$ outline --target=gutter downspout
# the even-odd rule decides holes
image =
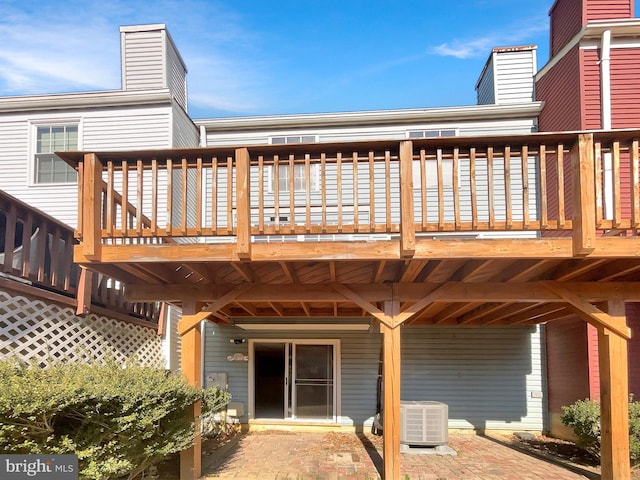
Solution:
[[[199,130],[200,137],[199,142],[199,146],[202,147],[206,147],[207,145],[206,128],[204,125],[200,125]]]
[[[606,30],[602,33],[601,48],[600,69],[601,91],[601,128],[604,130],[611,130],[612,126],[611,93],[611,30]],[[603,168],[604,196],[604,210],[605,218],[610,219],[613,217],[613,188],[612,165],[612,158],[611,153],[605,153],[603,158],[604,164]]]

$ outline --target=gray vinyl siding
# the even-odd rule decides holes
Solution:
[[[484,104],[495,104],[495,92],[494,85],[495,81],[494,76],[494,62],[495,54],[492,52],[490,59],[484,69],[476,87],[477,97],[477,103],[481,105]]]
[[[208,373],[227,372],[229,389],[233,402],[243,402],[248,411],[248,361],[229,361],[227,357],[236,353],[249,355],[249,339],[304,339],[315,338],[340,340],[341,362],[341,410],[340,423],[345,426],[360,426],[364,424],[370,425],[375,413],[378,370],[381,342],[381,335],[376,333],[352,332],[311,332],[289,331],[265,332],[249,332],[233,327],[208,324],[205,331],[204,365],[203,370],[205,380]],[[235,344],[230,341],[235,338],[245,338],[247,342],[240,344]],[[247,422],[247,416],[240,421]]]
[[[401,394],[403,400],[428,400],[444,402],[449,406],[449,428],[542,430],[545,405],[543,382],[543,344],[539,327],[470,328],[442,327],[408,327],[402,331],[402,361]]]
[[[248,361],[230,361],[226,358],[237,353],[248,356],[248,342],[236,345],[230,342],[235,338],[249,338],[243,330],[233,327],[228,327],[207,323],[204,331],[205,341],[203,352],[204,359],[203,370],[203,377],[206,381],[207,375],[211,373],[228,373],[228,389],[231,394],[231,401],[244,403],[246,414],[248,411]],[[246,415],[241,421],[247,422]]]
[[[543,381],[543,355],[540,329],[535,327],[496,328],[402,327],[402,343],[401,400],[435,400],[449,404],[449,428],[499,429],[514,430],[542,430],[545,401]],[[375,413],[377,380],[382,336],[378,333],[348,332],[249,332],[233,327],[208,324],[205,329],[204,366],[204,378],[211,372],[228,372],[228,384],[233,401],[243,402],[248,410],[248,361],[231,361],[227,358],[236,353],[248,355],[249,339],[301,339],[306,338],[339,339],[341,355],[341,424],[345,426],[370,426]],[[245,338],[245,343],[235,344],[230,341],[235,338]]]
[[[122,50],[123,90],[130,90],[167,88],[166,78],[165,43],[165,30],[155,30],[153,31],[131,32],[122,33]]]

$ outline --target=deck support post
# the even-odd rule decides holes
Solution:
[[[81,266],[79,283],[77,288],[77,292],[76,299],[77,297],[76,315],[85,315],[90,313],[92,300],[93,286],[93,272],[88,270],[84,267]]]
[[[80,220],[82,223],[81,227],[82,235],[82,248],[84,256],[91,260],[96,260],[100,259],[101,247],[102,211],[102,193],[103,183],[102,176],[103,166],[96,154],[92,153],[84,154],[84,159],[83,164],[84,168],[82,177],[84,200],[82,205],[79,209],[82,213]]]
[[[181,332],[181,371],[187,377],[189,384],[198,387],[202,387],[201,340],[200,322],[195,323],[192,328]],[[195,435],[194,444],[189,448],[182,451],[180,455],[180,480],[195,480],[201,477],[201,441],[200,428],[201,402],[194,403],[188,413],[195,421]],[[181,322],[189,323],[189,317],[196,316],[198,312],[197,305],[193,302],[184,302],[183,307],[183,314]]]
[[[400,380],[401,374],[401,343],[400,339],[401,325],[396,325],[392,327],[380,322],[380,327],[383,334],[383,446],[383,480],[400,480],[400,392],[401,384]],[[400,312],[400,305],[397,300],[385,301],[384,308],[385,314],[392,318]]]
[[[237,254],[240,259],[245,260],[250,260],[251,256],[251,217],[250,184],[250,156],[247,148],[240,148],[235,150],[236,172],[236,206]]]
[[[596,230],[595,168],[593,134],[580,134],[578,138],[578,142],[573,148],[571,154],[573,185],[573,256],[585,256],[590,254],[595,250]]]
[[[414,220],[413,164],[413,142],[410,140],[405,140],[400,143],[399,151],[400,183],[399,187],[400,191],[400,207],[401,213],[400,234],[400,256],[404,258],[410,258],[415,254],[416,242]]]
[[[619,335],[604,327],[598,327],[598,339],[601,392],[601,480],[630,480],[628,401],[628,363],[627,340]],[[619,323],[621,328],[626,327],[625,304],[621,300],[607,303],[606,309],[611,317],[615,318]]]

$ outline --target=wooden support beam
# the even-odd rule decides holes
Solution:
[[[250,189],[250,156],[247,148],[237,148],[235,152],[236,178],[236,219],[237,243],[236,245],[238,257],[243,260],[251,260],[251,212]]]
[[[601,393],[601,480],[630,480],[628,401],[628,365],[627,340],[605,327],[598,327],[598,339]],[[616,324],[619,330],[626,328],[625,306],[624,302],[608,302],[606,310]]]
[[[85,268],[81,267],[79,283],[77,289],[77,300],[76,315],[84,315],[90,313],[91,309],[93,277],[93,273]]]
[[[202,387],[201,341],[200,320],[198,320],[200,312],[197,304],[192,302],[183,304],[183,316],[180,322],[196,326],[185,330],[179,328],[181,339],[181,371],[187,378],[189,384],[198,387]],[[194,419],[196,433],[193,445],[180,453],[180,480],[195,480],[201,477],[201,437],[199,433],[200,429],[201,402],[197,402],[192,405],[187,414]]]
[[[593,134],[581,134],[571,152],[573,191],[573,256],[585,256],[590,254],[595,250],[596,232],[595,170]]]
[[[184,306],[183,309],[183,314],[181,319],[178,323],[177,328],[178,333],[182,336],[191,330],[199,328],[200,322],[212,315],[212,312],[208,311],[198,311],[192,314],[184,314]],[[183,304],[187,305],[188,301]]]
[[[401,343],[400,338],[401,330],[400,326],[393,328],[381,323],[381,331],[383,335],[383,390],[384,394],[383,411],[383,480],[400,480],[400,435],[401,363]],[[390,317],[395,317],[399,313],[400,303],[395,300],[390,300],[384,303],[384,313]]]
[[[102,173],[103,167],[96,154],[91,153],[84,156],[83,187],[84,199],[83,197],[82,214],[82,252],[84,256],[90,260],[98,260],[101,254],[102,202]]]
[[[230,303],[236,300],[240,296],[252,288],[254,284],[242,284],[235,287],[208,305],[203,309],[207,312],[217,312],[223,308]]]
[[[239,273],[246,282],[255,282],[255,275],[249,263],[230,262],[231,267]]]
[[[543,282],[547,287],[568,303],[577,314],[586,321],[592,324],[598,328],[605,328],[613,332],[626,340],[631,339],[631,330],[625,324],[621,324],[612,317],[584,299],[572,292],[561,284],[556,282]]]
[[[437,298],[433,295],[430,301],[460,303],[475,302],[490,303],[495,302],[538,303],[563,303],[567,301],[548,287],[555,285],[564,292],[578,295],[584,300],[591,302],[598,302],[610,300],[640,301],[640,286],[638,282],[545,282],[487,282],[477,283],[447,282],[443,284],[433,282],[398,284],[349,284],[347,288],[350,292],[347,297],[344,289],[338,288],[341,284],[336,282],[325,284],[287,284],[285,289],[282,284],[267,285],[263,284],[244,284],[253,286],[232,300],[240,302],[342,302],[345,297],[353,300],[352,295],[360,296],[358,305],[370,312],[376,311],[382,313],[378,308],[373,309],[368,305],[391,298],[391,287],[395,289],[396,298],[401,302],[424,302],[425,297],[434,294],[437,287]],[[128,300],[142,302],[157,301],[178,302],[187,300],[209,302],[215,301],[235,288],[220,284],[205,284],[201,283],[185,285],[172,283],[163,285],[136,284],[128,283],[126,295]]]
[[[360,295],[345,285],[338,283],[334,283],[333,288],[346,298],[350,300],[371,315],[380,321],[380,323],[389,327],[394,327],[394,319],[385,312],[382,311],[372,304],[367,301]],[[389,294],[388,299],[392,295],[389,289]]]
[[[413,143],[409,140],[405,140],[400,143],[399,161],[400,167],[400,198],[401,220],[400,228],[401,232],[400,255],[402,258],[413,257],[416,247],[416,242],[414,221],[413,180]]]

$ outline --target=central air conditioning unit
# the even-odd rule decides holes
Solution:
[[[448,405],[440,402],[432,401],[401,401],[400,408],[401,425],[400,440],[401,444],[416,446],[425,446],[434,447],[447,444],[448,440]]]

